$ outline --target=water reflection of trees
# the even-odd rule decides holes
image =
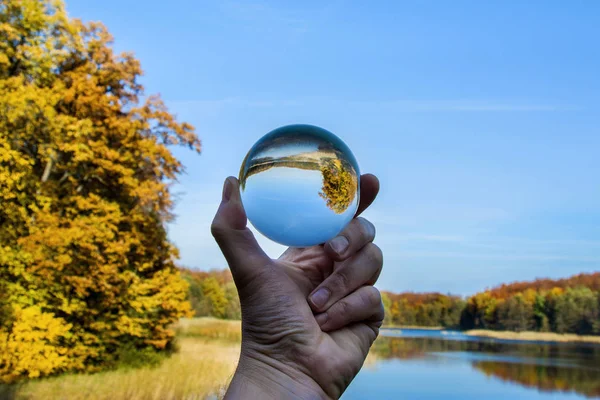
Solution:
[[[406,360],[426,357],[429,353],[456,352],[465,352],[505,356],[535,358],[540,363],[511,363],[503,361],[488,360],[482,361],[477,360],[471,362],[474,369],[487,375],[527,387],[536,388],[543,391],[575,392],[590,397],[600,396],[600,347],[586,346],[535,344],[522,343],[518,344],[478,341],[443,340],[438,338],[398,338],[380,337],[373,345],[372,352],[379,359],[401,359]],[[552,364],[557,360],[573,364],[568,366]]]
[[[529,364],[510,363],[491,361],[478,361],[473,363],[475,369],[484,373],[488,376],[492,376],[507,382],[517,383],[525,387],[536,388],[542,391],[549,392],[575,392],[590,397],[596,397],[600,396],[600,370],[593,368],[584,368],[552,366]]]
[[[425,357],[427,353],[438,352],[461,351],[465,351],[464,343],[456,341],[447,341],[438,339],[424,338],[416,338],[406,339],[381,337],[374,343],[371,351],[380,358],[385,359],[412,359]]]

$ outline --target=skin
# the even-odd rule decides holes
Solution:
[[[373,285],[379,276],[383,263],[381,250],[374,243],[375,227],[364,218],[356,217],[340,235],[323,245],[306,248],[290,248],[278,259],[270,259],[259,246],[247,225],[247,219],[240,199],[239,182],[230,176],[224,183],[223,199],[212,225],[211,230],[229,264],[239,293],[242,312],[242,347],[238,367],[227,392],[225,399],[338,399],[362,367],[370,347],[377,336],[384,317],[380,293]],[[361,177],[361,201],[357,216],[371,204],[379,191],[379,182],[375,176],[367,174]]]

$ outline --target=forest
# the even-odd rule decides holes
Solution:
[[[521,282],[503,285],[474,295],[469,298],[465,309],[462,313],[460,326],[464,329],[478,328],[500,330],[553,332],[560,333],[574,333],[584,335],[600,334],[600,272],[590,274],[580,274],[569,278],[557,280],[541,279],[531,282]]]
[[[532,331],[596,335],[600,334],[600,272],[589,274],[582,274],[560,280],[538,279],[533,281],[504,284],[475,294],[465,299],[459,296],[437,293],[399,293],[383,292],[382,296],[386,312],[385,326],[407,326],[440,327],[458,329],[481,329],[519,331]],[[191,304],[196,316],[214,316],[220,318],[239,318],[240,311],[234,284],[228,271],[214,271],[207,272],[182,269],[182,274],[190,285],[189,294]]]

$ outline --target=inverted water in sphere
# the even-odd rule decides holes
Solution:
[[[327,130],[312,125],[289,125],[277,129],[267,134],[255,143],[246,156],[242,164],[239,177],[242,202],[249,220],[257,230],[272,240],[287,246],[304,247],[323,243],[339,234],[355,215],[359,202],[359,181],[360,173],[356,159],[346,144],[336,136]]]

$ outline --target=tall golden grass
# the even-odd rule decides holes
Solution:
[[[237,342],[241,341],[241,321],[221,320],[214,318],[182,318],[174,327],[178,337],[193,337]]]
[[[471,336],[494,338],[499,339],[529,341],[552,342],[594,343],[600,343],[600,336],[588,336],[572,334],[561,334],[550,332],[537,332],[527,331],[521,332],[503,331],[481,330],[469,330],[464,333]]]
[[[134,369],[122,369],[90,375],[79,375],[73,374],[29,382],[11,386],[0,386],[0,399],[19,400],[143,400],[191,400],[222,397],[236,367],[239,355],[240,327],[239,321],[226,321],[208,318],[183,320],[175,327],[178,333],[179,352],[164,360],[158,367]]]

